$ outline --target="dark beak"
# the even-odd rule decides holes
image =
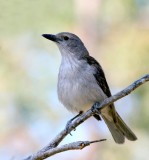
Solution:
[[[57,37],[55,35],[49,34],[43,34],[42,36],[47,39],[52,41],[57,42]]]

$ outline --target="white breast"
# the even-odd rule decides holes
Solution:
[[[74,112],[84,111],[90,108],[94,103],[98,101],[99,102],[106,98],[106,96],[101,89],[97,83],[93,74],[95,73],[95,68],[89,65],[86,61],[82,60],[79,60],[75,58],[67,56],[68,57],[63,57],[60,68],[59,72],[58,81],[58,95],[59,99],[67,109],[73,112],[76,111]]]

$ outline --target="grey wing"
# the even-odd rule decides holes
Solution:
[[[107,125],[116,143],[120,144],[124,143],[125,137],[130,140],[133,141],[137,139],[137,137],[135,135],[125,123],[122,119],[118,114],[115,109],[114,104],[112,104],[102,109],[102,112],[105,109],[107,109],[107,111],[106,115],[101,113],[102,115],[102,117]],[[103,71],[101,67],[97,61],[92,57],[88,56],[86,59],[87,61],[90,65],[94,65],[96,69],[97,69],[95,74],[94,75],[98,84],[106,95],[109,97],[111,96],[111,93],[108,85]],[[108,118],[111,117],[110,119]],[[112,122],[111,120],[112,117]]]
[[[111,93],[105,77],[103,70],[99,63],[92,57],[90,56],[89,56],[85,57],[85,58],[88,64],[94,66],[96,69],[96,74],[95,72],[94,76],[98,84],[103,91],[107,96],[108,97],[112,96],[111,95]]]
[[[96,74],[95,72],[94,76],[98,84],[103,91],[106,95],[108,97],[112,96],[111,95],[111,93],[107,82],[105,76],[104,72],[102,68],[98,62],[92,57],[90,56],[86,56],[85,59],[89,65],[91,65],[95,67],[96,69]],[[111,112],[113,116],[112,116],[115,123],[116,121],[116,113],[115,109],[114,104],[109,105],[110,109],[111,107]]]

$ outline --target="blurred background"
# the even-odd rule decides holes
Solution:
[[[56,45],[40,36],[44,33],[51,33],[53,34],[64,31],[73,32],[79,36],[87,47],[91,55],[97,59],[104,69],[112,94],[116,93],[149,72],[149,1],[147,0],[88,0],[64,0],[60,1],[38,0],[0,0],[0,160],[16,160],[21,159],[35,152],[44,146],[62,130],[68,120],[74,116],[63,107],[58,100],[56,87],[57,81],[58,69],[60,65],[61,56]],[[49,158],[53,160],[61,158],[61,160],[74,160],[78,159],[93,160],[105,160],[109,159],[114,160],[124,160],[128,159],[135,160],[148,160],[149,138],[149,84],[146,83],[130,95],[115,103],[117,109],[120,114],[137,136],[138,140],[134,142],[126,141],[125,145],[119,145],[115,144],[109,131],[103,122],[98,122],[92,117],[80,126],[69,136],[64,140],[63,144],[66,143],[79,140],[94,140],[103,138],[107,138],[106,142],[94,144],[80,151],[71,151],[62,153]]]

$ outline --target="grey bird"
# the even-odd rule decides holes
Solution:
[[[56,43],[61,53],[62,57],[58,78],[58,86],[57,84],[58,92],[58,98],[67,109],[72,112],[82,112],[86,111],[92,107],[96,102],[102,102],[106,98],[111,96],[111,93],[105,77],[104,71],[98,62],[94,58],[89,55],[89,53],[80,38],[74,34],[66,32],[62,32],[55,35],[49,34],[43,34],[42,36]],[[101,115],[94,115],[97,120],[101,120],[100,116],[101,116],[107,125],[116,143],[120,144],[124,143],[125,137],[129,140],[134,141],[138,138],[135,135],[125,123],[118,114],[115,109],[114,104],[109,105],[100,110],[100,114]]]

